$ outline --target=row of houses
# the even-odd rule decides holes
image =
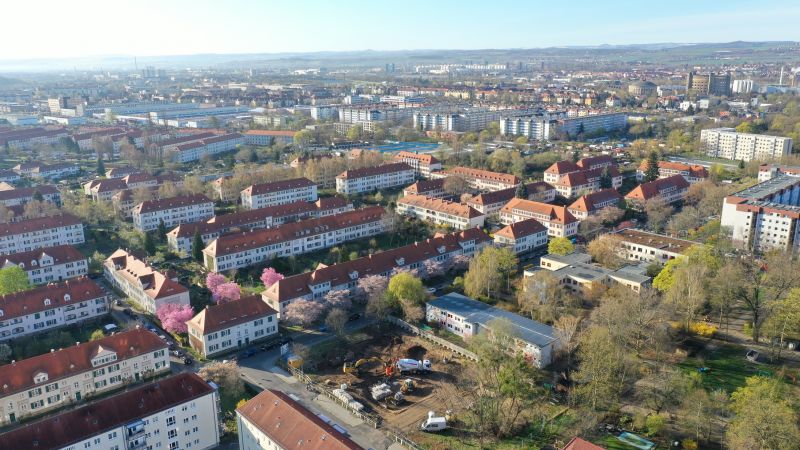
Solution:
[[[54,180],[77,175],[80,171],[80,165],[73,163],[60,163],[48,164],[37,162],[21,163],[11,169],[19,175],[34,179],[39,179]]]
[[[155,230],[163,223],[165,227],[171,228],[183,223],[194,222],[214,217],[214,203],[204,195],[199,194],[181,195],[165,199],[155,200],[146,200],[132,209],[132,216],[134,227],[138,230],[144,232]]]
[[[61,197],[60,193],[56,187],[52,185],[42,185],[38,186],[23,188],[16,188],[9,186],[0,186],[0,204],[7,206],[5,207],[21,206],[39,198],[43,201],[52,203],[57,205],[61,205]]]
[[[52,282],[57,282],[86,275],[88,271],[88,259],[74,247],[70,245],[61,245],[53,247],[43,248],[30,251],[6,255],[0,255],[0,268],[5,268],[13,266],[19,267],[27,273],[29,281],[32,285],[46,284]]]
[[[77,217],[66,213],[54,216],[30,219],[0,224],[0,254],[8,255],[17,253],[28,252],[43,248],[64,245],[78,245],[85,242],[83,225]]]
[[[126,173],[123,171],[118,171],[118,177],[113,173],[111,169],[107,173],[111,172],[111,176],[107,175],[107,179],[97,179],[89,181],[83,185],[85,195],[91,197],[96,201],[112,201],[113,197],[118,193],[125,190],[131,190],[141,188],[152,188],[160,186],[167,183],[170,183],[177,187],[183,186],[183,178],[177,174],[171,173],[166,173],[158,175],[152,175],[146,172],[136,171],[132,173]]]

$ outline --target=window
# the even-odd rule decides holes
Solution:
[[[168,431],[168,438],[172,439],[173,438],[177,437],[177,430],[173,429],[172,429]]]
[[[171,416],[166,419],[166,424],[167,426],[171,426],[175,425],[176,421],[174,416]]]

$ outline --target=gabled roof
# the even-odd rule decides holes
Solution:
[[[708,178],[708,172],[706,168],[700,165],[692,165],[676,162],[660,160],[658,164],[659,169],[671,170],[681,172],[697,178]],[[646,159],[641,162],[641,163],[637,171],[642,173],[647,171],[650,162]]]
[[[578,437],[574,437],[568,442],[566,446],[560,450],[605,450],[605,448],[596,445],[582,439]]]
[[[27,290],[0,296],[0,309],[4,321],[55,308],[104,297],[106,294],[96,282],[84,276],[57,283],[52,283]]]
[[[273,182],[252,185],[244,189],[242,192],[252,196],[261,195],[288,190],[296,189],[315,186],[316,184],[312,181],[304,177],[297,178]]]
[[[416,194],[423,195],[429,192],[440,190],[444,189],[444,178],[438,178],[440,179],[423,180],[419,180],[403,189],[406,194]]]
[[[206,204],[213,204],[213,202],[204,195],[200,194],[193,194],[173,197],[165,199],[153,200],[147,200],[134,207],[134,212],[142,214],[166,210],[182,207]]]
[[[522,199],[514,198],[505,205],[500,211],[503,212],[513,214],[513,210],[521,210],[541,215],[545,215],[549,217],[549,221],[557,223],[567,224],[579,221],[563,206],[557,206],[545,203]]]
[[[38,186],[25,188],[18,188],[6,190],[0,190],[0,202],[7,200],[16,199],[31,198],[36,195],[37,192],[42,195],[48,195],[57,194],[58,192],[57,188],[52,185],[42,185]]]
[[[478,194],[467,201],[467,204],[486,205],[500,203],[505,203],[511,200],[515,196],[517,187],[516,187]],[[534,182],[526,184],[526,188],[530,197],[538,193],[554,189],[553,186],[545,182]]]
[[[39,231],[68,226],[81,225],[81,220],[72,215],[64,213],[62,215],[23,220],[22,221],[0,224],[0,236],[6,236]]]
[[[141,284],[143,292],[151,298],[156,299],[180,294],[188,292],[187,288],[177,282],[172,280],[162,273],[157,271],[144,261],[122,249],[118,249],[108,258],[104,262],[104,264],[129,281],[135,284]]]
[[[571,211],[575,210],[587,213],[590,213],[598,209],[596,205],[611,201],[616,201],[617,204],[623,197],[618,193],[616,189],[611,188],[605,189],[581,196],[567,208]]]
[[[510,224],[495,233],[495,235],[511,239],[516,239],[540,233],[547,233],[547,228],[538,221],[534,219],[528,219]]]
[[[395,159],[401,161],[408,159],[416,160],[421,163],[429,165],[432,164],[439,163],[439,160],[430,154],[422,154],[406,151],[400,151],[395,155]]]
[[[661,192],[669,188],[688,189],[689,184],[682,175],[674,175],[672,176],[658,179],[650,182],[646,182],[641,184],[635,188],[625,196],[626,199],[630,199],[644,201],[660,196]]]
[[[468,219],[482,216],[484,215],[468,205],[452,202],[447,200],[419,195],[409,194],[397,200],[397,206],[402,204],[430,210],[449,215]]]
[[[188,326],[197,330],[203,335],[229,328],[240,324],[276,314],[278,313],[270,307],[257,295],[250,295],[237,300],[208,306],[187,322]]]
[[[575,163],[571,161],[564,160],[554,163],[543,172],[547,173],[560,175],[581,170]]]
[[[13,264],[15,265],[24,264],[26,270],[39,269],[39,261],[47,255],[53,259],[53,265],[58,265],[88,259],[75,248],[70,245],[60,245],[57,246],[39,249],[31,251],[18,253],[7,255],[0,255],[0,268],[8,264]],[[37,261],[37,265],[30,264],[33,260]]]
[[[515,175],[490,171],[486,170],[458,166],[444,172],[448,175],[455,175],[467,178],[484,180],[487,181],[495,181],[511,185],[516,185],[520,183],[519,178]]]
[[[385,164],[378,166],[347,170],[338,175],[336,178],[345,179],[354,179],[383,174],[405,171],[412,171],[415,169],[403,162]]]

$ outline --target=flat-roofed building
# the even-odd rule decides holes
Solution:
[[[77,245],[85,242],[83,230],[83,225],[78,218],[69,214],[16,221],[0,225],[0,254],[12,254],[61,245]]]
[[[508,248],[517,254],[526,253],[535,249],[545,247],[548,243],[548,232],[547,228],[535,219],[528,219],[510,224],[494,233],[494,242],[496,246]]]
[[[529,200],[514,198],[505,205],[500,211],[499,216],[502,223],[506,225],[532,218],[538,221],[548,229],[548,235],[554,237],[569,237],[577,234],[578,230],[579,220],[572,215],[565,206],[558,206]]]
[[[761,182],[767,181],[780,174],[795,177],[800,177],[800,166],[765,164],[759,165],[758,181]]]
[[[35,285],[61,281],[82,276],[88,274],[88,259],[71,245],[62,245],[7,255],[0,255],[0,268],[15,266],[22,268],[27,274],[31,284]]]
[[[214,216],[214,203],[203,194],[185,195],[165,199],[144,201],[132,209],[133,226],[138,230],[145,232],[157,229],[162,221],[167,228],[171,228],[183,223],[195,222],[200,220],[207,219]]]
[[[739,133],[732,128],[718,128],[701,130],[700,142],[707,155],[725,159],[745,161],[758,160],[765,161],[779,159],[792,153],[793,139],[786,137],[759,134]]]
[[[363,168],[347,170],[336,177],[336,191],[341,194],[350,195],[376,191],[383,189],[393,188],[407,185],[413,182],[415,178],[415,169],[403,162]]]
[[[317,185],[307,178],[296,178],[286,180],[252,185],[242,190],[240,194],[242,206],[247,209],[255,209],[295,202],[299,201],[312,202],[318,200]]]
[[[669,260],[681,257],[692,247],[696,245],[701,245],[696,242],[672,237],[650,232],[630,228],[626,228],[614,234],[620,238],[620,251],[624,258],[631,261],[640,261],[664,263]]]
[[[477,211],[470,206],[438,198],[428,197],[420,195],[407,195],[397,200],[397,204],[396,209],[399,214],[410,216],[438,225],[444,225],[459,230],[483,226],[485,219],[485,215]]]
[[[103,262],[104,277],[115,287],[123,292],[141,308],[151,314],[155,314],[157,309],[162,305],[168,303],[186,305],[190,305],[189,290],[175,280],[156,270],[145,261],[122,249],[118,249]]]
[[[608,269],[595,264],[591,264],[592,257],[588,254],[576,252],[568,255],[563,255],[548,254],[540,258],[540,267],[550,271],[558,279],[560,284],[575,294],[583,295],[600,285],[608,287],[618,283],[636,292],[640,291],[651,284],[652,279],[646,275],[646,268],[628,266],[615,270]],[[526,270],[523,276],[528,277],[533,275],[533,271]]]
[[[274,335],[278,332],[278,323],[277,312],[271,308],[257,295],[249,295],[234,301],[226,302],[207,306],[190,320],[186,322],[188,328],[189,342],[192,348],[205,357],[238,349]]]

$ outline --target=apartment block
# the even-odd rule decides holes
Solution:
[[[188,223],[210,218],[214,216],[214,203],[202,194],[185,195],[159,200],[146,200],[135,207],[132,211],[133,224],[137,230],[145,232],[157,229],[162,221],[166,227],[171,228],[183,223]]]
[[[526,253],[545,246],[548,244],[548,229],[535,219],[528,219],[510,224],[494,233],[494,242],[496,246],[508,248],[516,254]]]
[[[271,146],[274,142],[278,142],[289,145],[293,144],[295,135],[297,134],[297,131],[283,130],[248,130],[244,135],[245,143],[249,145],[264,146]]]
[[[203,250],[205,267],[211,271],[220,272],[249,266],[266,262],[275,257],[285,257],[307,253],[335,246],[345,242],[376,235],[385,231],[387,226],[384,216],[385,210],[378,205],[331,216],[304,220],[285,224],[271,228],[233,234],[223,235],[213,241]]]
[[[579,220],[584,220],[590,216],[596,214],[605,208],[619,205],[623,198],[615,189],[603,189],[580,197],[566,209]]]
[[[691,184],[703,181],[708,178],[708,172],[705,167],[698,165],[691,165],[682,163],[666,161],[658,161],[659,174],[659,178],[666,178],[675,175],[681,175]],[[643,181],[649,165],[647,160],[644,159],[637,170],[637,179],[640,183]]]
[[[505,205],[500,211],[499,216],[500,220],[504,225],[508,225],[528,219],[535,219],[547,228],[549,236],[558,237],[568,237],[576,235],[578,231],[578,226],[580,221],[569,212],[566,207],[553,205],[529,200],[514,198]]]
[[[627,114],[623,113],[609,113],[603,114],[589,115],[571,118],[561,119],[556,122],[555,130],[556,134],[562,133],[570,138],[574,138],[581,134],[589,135],[614,132],[626,129],[628,120]]]
[[[487,215],[495,215],[510,201],[516,196],[517,187],[495,191],[481,193],[467,200],[466,204],[478,211]],[[556,197],[556,189],[551,185],[544,182],[534,182],[525,184],[528,194],[527,199],[539,202],[548,203],[554,201]]]
[[[620,244],[621,248],[619,249],[623,257],[630,261],[634,261],[657,262],[662,264],[671,259],[682,257],[692,247],[699,244],[692,241],[670,237],[664,235],[631,228],[626,228],[614,234],[621,239]]]
[[[756,160],[765,161],[779,159],[792,153],[792,138],[759,134],[739,133],[732,128],[702,129],[700,139],[703,147],[707,155],[725,159],[747,161]]]
[[[21,175],[36,179],[40,179],[54,180],[77,175],[80,171],[80,166],[73,163],[57,163],[53,164],[33,163],[24,163],[14,167],[13,170]]]
[[[46,285],[23,291],[0,296],[0,342],[49,331],[64,326],[78,324],[97,319],[109,312],[109,297],[97,283],[86,277],[74,279]]]
[[[173,153],[169,156],[174,162],[181,163],[185,163],[193,161],[198,161],[204,157],[216,155],[220,153],[236,150],[240,146],[245,144],[245,139],[241,134],[235,133],[221,135],[210,137],[182,144],[176,145]]]
[[[483,227],[486,216],[467,205],[436,198],[417,195],[408,195],[397,200],[396,211],[400,214],[417,218],[434,224],[447,226],[457,230],[464,230],[470,228]]]
[[[119,249],[103,262],[104,276],[113,286],[121,291],[141,308],[153,315],[161,305],[169,303],[186,305],[190,305],[189,290],[173,279],[151,267],[146,261],[142,260],[122,249]]]
[[[24,220],[0,225],[0,254],[11,254],[32,251],[38,249],[63,245],[76,245],[84,243],[83,225],[78,218],[69,214],[61,214],[63,215]]]
[[[623,178],[610,156],[606,155],[601,155],[593,157],[584,158],[575,163],[571,161],[560,161],[552,165],[544,171],[544,181],[553,185],[558,194],[566,198],[572,198],[594,192],[601,189],[601,181],[603,176],[610,177],[611,188],[618,189],[622,186]]]
[[[86,275],[88,271],[88,259],[71,245],[62,245],[32,251],[0,256],[0,268],[15,266],[22,268],[27,274],[31,284],[36,285],[57,282]]]
[[[667,203],[673,203],[681,200],[687,195],[689,184],[683,176],[679,175],[674,175],[669,177],[658,179],[653,181],[640,184],[625,196],[626,201],[632,206],[638,208],[643,208],[648,201],[658,198],[662,199]]]
[[[151,175],[145,172],[135,172],[112,178],[91,180],[83,185],[85,194],[92,197],[94,201],[112,201],[115,194],[128,189],[151,188],[156,188],[166,183],[170,183],[177,187],[183,186],[183,178],[177,174],[169,173],[158,175]]]
[[[208,306],[187,322],[190,346],[196,351],[206,357],[248,346],[250,343],[263,340],[278,333],[278,323],[277,312],[271,308],[257,295],[249,295],[238,300]]]
[[[415,169],[415,175],[419,178],[429,178],[432,171],[439,171],[442,169],[442,165],[440,161],[432,155],[415,153],[407,151],[400,151],[395,155],[394,159],[399,162],[403,162]]]
[[[516,117],[504,117],[500,119],[500,131],[502,136],[524,136],[531,140],[540,141],[544,141],[549,140],[553,137],[551,133],[555,128],[554,120],[548,115],[532,115],[534,116]]]
[[[5,387],[0,395],[0,425],[6,425],[51,411],[120,388],[129,383],[170,371],[168,344],[152,332],[142,329],[137,329],[119,333],[90,342],[82,343],[9,364],[0,367],[0,383]]]
[[[441,198],[448,195],[444,189],[444,178],[439,179],[425,180],[419,180],[403,189],[403,196],[414,195],[422,195],[434,198]]]
[[[300,201],[313,202],[318,199],[317,186],[314,182],[306,178],[297,178],[281,181],[251,185],[240,192],[242,206],[247,209],[255,209],[296,202]]]
[[[41,196],[41,200],[59,205],[61,204],[61,197],[57,188],[52,185],[44,185],[40,186],[25,188],[19,188],[0,190],[0,203],[8,207],[23,205],[34,200],[36,197]]]
[[[377,191],[382,189],[393,188],[407,185],[414,182],[415,176],[415,169],[403,162],[399,162],[372,167],[359,168],[345,171],[336,177],[336,192],[346,195],[351,195]]]
[[[459,166],[446,171],[432,172],[431,178],[446,178],[450,176],[455,176],[463,178],[472,190],[489,192],[499,190],[515,188],[521,181],[518,177],[514,175],[490,171]]]
[[[58,144],[61,140],[69,136],[65,129],[48,129],[35,127],[37,128],[18,129],[4,130],[0,131],[0,147],[6,146],[10,148],[15,148],[24,150],[36,145],[49,145]]]

